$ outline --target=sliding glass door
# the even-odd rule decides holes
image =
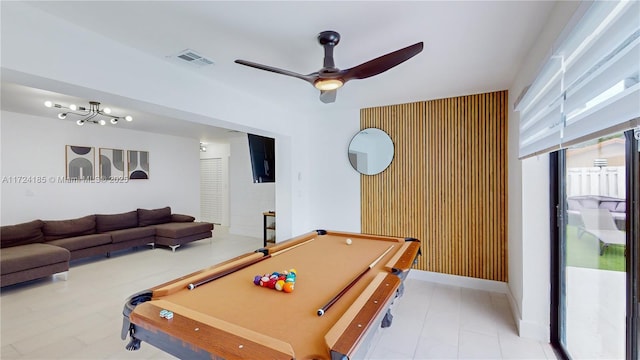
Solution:
[[[636,359],[640,358],[639,348],[640,338],[640,126],[631,131],[625,133],[627,141],[626,153],[627,161],[627,183],[629,184],[627,192],[629,201],[627,211],[629,215],[627,222],[627,228],[631,245],[627,252],[627,287],[630,294],[628,300],[627,313],[631,315],[627,319],[627,350],[626,354],[628,359]]]
[[[551,209],[556,216],[551,217],[551,258],[552,268],[551,291],[552,342],[565,358],[586,359],[638,359],[638,239],[640,235],[638,229],[638,137],[640,122],[640,1],[614,1],[581,1],[567,25],[550,46],[552,50],[534,79],[517,98],[515,109],[519,117],[519,155],[521,159],[551,152]]]
[[[633,209],[633,196],[637,196],[638,179],[637,170],[637,145],[631,131],[586,142],[554,154],[553,170],[556,187],[552,196],[552,202],[558,215],[554,231],[552,292],[553,318],[552,340],[561,348],[565,356],[575,359],[631,359],[637,346],[636,318],[637,288],[637,226],[637,209]],[[636,148],[634,157],[629,148]]]

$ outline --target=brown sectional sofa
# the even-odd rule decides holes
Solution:
[[[27,223],[0,227],[0,234],[0,281],[0,285],[5,286],[46,276],[69,270],[70,253],[67,249],[44,243],[44,236],[42,230],[44,222],[40,220],[35,220]]]
[[[103,254],[109,257],[111,252],[144,245],[161,245],[170,247],[173,251],[182,244],[212,236],[213,224],[205,222],[195,222],[193,217],[180,214],[172,214],[170,207],[150,210],[141,209],[119,214],[104,214],[91,215],[75,219],[46,221],[38,220],[20,224],[0,227],[0,286],[6,286],[62,272],[69,271],[69,261]]]

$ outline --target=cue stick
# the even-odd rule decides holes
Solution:
[[[321,308],[317,310],[317,316],[323,316],[325,312],[347,292],[351,288],[372,268],[395,246],[391,245],[385,252],[376,259],[363,271],[335,296]]]
[[[193,290],[197,287],[218,279],[223,277],[234,272],[267,259],[271,257],[276,256],[300,246],[301,246],[315,239],[316,238],[311,239],[306,241],[284,249],[278,251],[272,254],[265,255],[265,256],[251,261],[247,263],[236,266],[219,273],[195,283],[191,283],[186,287],[190,290]]]

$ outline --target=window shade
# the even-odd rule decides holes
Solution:
[[[640,116],[640,85],[638,81],[640,73],[640,1],[599,1],[593,3],[569,32],[567,36],[553,52],[532,84],[517,104],[516,109],[520,114],[520,158],[551,151],[579,141],[584,141],[608,131],[612,132],[625,130],[635,126]]]

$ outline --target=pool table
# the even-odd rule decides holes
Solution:
[[[363,357],[372,338],[380,326],[389,326],[392,318],[390,310],[395,298],[402,294],[402,283],[419,254],[420,246],[417,239],[317,230],[241,256],[134,294],[126,301],[123,312],[122,340],[129,336],[128,350],[137,350],[143,341],[182,359],[351,359]],[[289,293],[255,285],[254,276],[296,268],[294,290]],[[172,312],[172,318],[159,316],[162,310]]]

